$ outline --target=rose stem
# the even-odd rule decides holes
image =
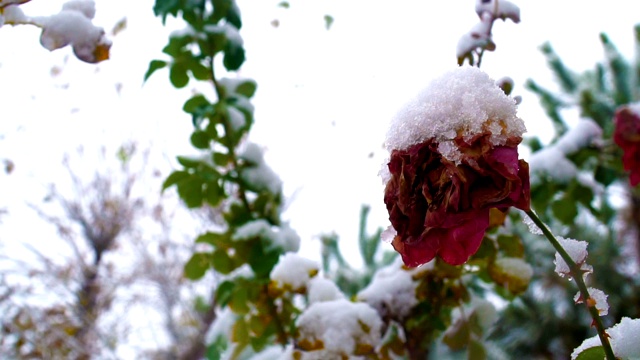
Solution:
[[[541,230],[544,235],[567,264],[568,265],[573,278],[578,286],[582,298],[592,318],[605,353],[607,360],[616,360],[616,358],[611,347],[608,336],[605,331],[603,324],[597,309],[588,302],[589,294],[585,283],[582,276],[582,272],[577,265],[548,228],[532,210],[530,210],[525,212],[529,217]]]

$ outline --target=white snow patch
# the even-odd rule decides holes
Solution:
[[[392,227],[394,226],[390,225],[381,233],[381,240],[386,243],[391,243],[394,239],[397,234],[397,231]]]
[[[296,322],[300,335],[299,340],[306,340],[312,343],[322,340],[324,359],[336,359],[353,354],[356,349],[356,345],[368,345],[374,348],[380,343],[382,322],[377,312],[371,307],[364,303],[355,303],[342,299],[331,301],[313,303],[300,315]]]
[[[4,23],[19,24],[23,24],[29,21],[28,19],[22,10],[18,5],[10,5],[5,7],[2,14],[0,14],[0,19],[2,19],[0,23],[0,28]]]
[[[328,279],[321,276],[316,276],[308,282],[308,298],[310,303],[314,303],[319,302],[336,300],[341,299],[345,299],[343,294],[334,282]]]
[[[636,103],[631,103],[626,105],[626,108],[636,115],[638,117],[640,117],[640,102],[634,102]]]
[[[76,11],[83,14],[86,18],[91,19],[95,18],[96,11],[95,2],[91,0],[90,1],[86,0],[70,0],[63,4],[62,11]]]
[[[241,178],[254,189],[260,191],[266,190],[273,194],[277,194],[281,192],[282,186],[282,182],[278,175],[265,163],[262,150],[256,143],[247,143],[244,149],[239,153],[239,157],[249,163],[248,165],[241,170]]]
[[[494,16],[498,18],[506,19],[507,18],[511,19],[514,23],[520,23],[520,10],[518,6],[511,2],[506,0],[492,0],[489,1],[477,0],[475,10],[479,17],[486,12],[493,14],[496,8],[496,1],[498,6]]]
[[[233,326],[237,320],[237,316],[229,307],[225,307],[219,311],[214,322],[207,333],[205,337],[207,343],[211,343],[221,336],[225,337],[231,333]]]
[[[292,348],[290,345],[284,348],[280,345],[273,345],[264,349],[258,353],[250,357],[250,360],[278,360],[293,359],[292,355],[291,357]]]
[[[624,316],[619,323],[605,331],[609,336],[609,340],[615,356],[620,359],[640,359],[640,319],[632,319]],[[598,335],[585,340],[582,344],[573,351],[570,359],[575,360],[581,352],[593,347],[602,346]]]
[[[99,46],[108,49],[111,45],[110,41],[106,39],[104,30],[100,27],[95,26],[92,22],[92,19],[95,15],[95,3],[90,0],[73,0],[64,4],[62,10],[57,14],[41,17],[35,17],[32,19],[33,23],[43,28],[40,40],[43,47],[51,51],[70,45],[71,45],[76,56],[82,60],[91,63],[97,62],[96,53]]]
[[[493,23],[493,18],[491,14],[485,11],[480,17],[480,22],[475,25],[459,39],[456,52],[458,58],[463,57],[478,48],[484,48],[492,42],[491,37],[491,31]]]
[[[516,108],[515,101],[504,93],[488,75],[475,67],[463,66],[450,71],[434,81],[409,103],[392,119],[385,143],[386,148],[390,151],[395,149],[402,150],[432,138],[441,144],[442,155],[448,160],[460,162],[460,154],[457,147],[445,144],[460,135],[465,140],[470,140],[474,135],[491,132],[490,141],[495,146],[504,145],[508,138],[521,137],[526,130],[524,122],[516,116]]]
[[[487,329],[493,325],[497,319],[497,312],[496,308],[492,302],[487,300],[478,298],[474,298],[471,304],[478,319],[478,323],[483,329]]]
[[[357,300],[365,302],[377,309],[381,316],[391,315],[398,318],[402,318],[409,314],[410,310],[418,303],[415,294],[417,282],[413,280],[413,276],[417,273],[429,270],[433,268],[433,261],[415,269],[408,269],[403,266],[401,258],[397,258],[395,262],[385,267],[378,270],[374,275],[369,285],[357,294]]]
[[[272,271],[271,275],[271,279],[276,282],[283,288],[287,287],[294,291],[299,291],[306,288],[311,278],[317,274],[319,270],[319,264],[316,262],[293,253],[287,253],[282,256],[277,264]]]
[[[532,219],[527,216],[523,217],[523,222],[527,225],[530,232],[535,235],[543,235],[543,233],[541,229],[534,223]]]
[[[242,127],[246,125],[246,121],[245,116],[242,112],[234,107],[230,106],[226,109],[228,109],[229,120],[232,130],[237,131],[241,129]]]
[[[546,175],[558,181],[566,182],[576,177],[578,172],[577,168],[566,156],[574,153],[586,146],[600,142],[602,135],[602,130],[592,119],[583,119],[578,122],[576,126],[567,131],[558,141],[532,154],[530,158],[529,163],[532,175],[532,182],[537,181],[540,174]]]
[[[294,252],[298,251],[300,244],[300,238],[295,231],[290,227],[288,223],[283,223],[280,227],[276,226],[273,226],[263,219],[257,219],[249,222],[236,229],[236,230],[232,237],[232,240],[249,240],[258,237],[269,240],[272,245],[279,247],[286,252]]]
[[[581,270],[587,271],[591,268],[585,261],[588,254],[587,249],[587,241],[580,241],[573,239],[566,239],[562,237],[557,237],[559,242],[574,262],[579,266]],[[558,252],[556,252],[554,262],[556,266],[554,271],[561,276],[570,276],[570,268]]]
[[[533,275],[533,270],[531,266],[522,259],[518,258],[508,257],[502,257],[504,258],[499,258],[495,261],[495,265],[505,273],[516,279],[520,280],[524,283],[528,283]]]
[[[588,288],[589,297],[595,302],[595,306],[600,316],[604,316],[608,314],[609,305],[607,300],[608,296],[601,290],[591,287]],[[580,291],[574,296],[574,300],[577,305],[583,302]]]

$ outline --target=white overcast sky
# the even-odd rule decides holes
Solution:
[[[386,155],[382,147],[388,121],[395,112],[432,78],[456,66],[455,51],[458,38],[477,22],[473,0],[374,1],[370,0],[292,0],[290,10],[277,7],[279,1],[239,0],[244,20],[243,34],[248,59],[240,74],[257,80],[259,88],[255,99],[256,123],[250,139],[265,146],[267,160],[282,177],[287,195],[295,194],[285,215],[303,238],[303,253],[318,259],[318,242],[312,239],[321,232],[338,231],[348,252],[355,249],[360,204],[373,205],[371,228],[388,226],[378,171]],[[29,225],[38,220],[24,201],[39,202],[45,196],[47,183],[68,180],[60,165],[63,156],[82,144],[88,149],[96,149],[103,144],[113,146],[133,138],[145,146],[150,144],[158,159],[189,153],[190,119],[181,112],[182,103],[192,94],[192,87],[177,92],[169,84],[167,72],[159,70],[144,87],[141,80],[149,61],[160,57],[169,32],[153,17],[151,0],[97,0],[96,23],[109,31],[120,18],[127,17],[128,28],[113,39],[112,59],[97,66],[84,64],[71,56],[65,64],[70,48],[49,53],[38,44],[39,30],[31,27],[0,27],[0,158],[15,161],[16,169],[12,175],[0,175],[0,207],[11,211],[0,227],[0,243],[40,237],[39,230]],[[633,25],[640,20],[640,6],[636,0],[513,1],[521,7],[521,24],[498,21],[493,29],[497,52],[486,54],[482,68],[494,78],[510,76],[516,81],[515,93],[524,97],[519,113],[532,134],[546,136],[550,128],[534,96],[523,89],[522,84],[531,77],[550,87],[553,83],[537,47],[548,39],[571,68],[585,70],[603,57],[597,34],[604,30],[627,56],[633,55]],[[22,7],[29,16],[57,13],[64,0],[34,0]],[[324,28],[325,13],[336,19],[330,31]],[[62,67],[61,75],[50,76],[52,67]],[[270,25],[273,19],[279,19],[279,28]]]

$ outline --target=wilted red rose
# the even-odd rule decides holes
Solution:
[[[615,120],[614,141],[623,151],[623,156],[622,160],[624,169],[630,172],[630,182],[633,187],[640,183],[640,110],[640,106],[634,105],[632,106],[624,106],[618,109],[615,115]]]
[[[386,185],[384,201],[387,207],[392,225],[397,233],[392,243],[394,247],[401,255],[405,264],[412,267],[423,264],[438,256],[451,265],[458,265],[467,261],[478,249],[489,225],[489,213],[491,208],[496,208],[504,211],[512,206],[525,210],[530,210],[530,190],[528,164],[523,160],[518,160],[517,145],[522,139],[512,137],[503,146],[493,146],[490,140],[491,133],[485,132],[465,141],[460,136],[453,140],[462,156],[457,164],[444,158],[438,150],[438,143],[432,140],[413,145],[405,150],[393,150],[388,165],[390,178]]]

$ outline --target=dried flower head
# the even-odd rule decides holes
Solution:
[[[391,244],[401,254],[406,266],[419,266],[438,256],[451,265],[463,264],[477,251],[489,225],[489,212],[492,207],[505,211],[512,206],[528,211],[530,201],[529,168],[525,160],[518,160],[517,146],[521,141],[525,128],[522,120],[516,116],[514,100],[506,95],[486,74],[474,67],[460,67],[436,80],[394,118],[385,143],[390,153],[390,160],[381,173],[386,184],[384,199],[395,234]]]
[[[616,111],[614,119],[615,123],[615,128],[613,137],[615,142],[623,151],[622,163],[625,170],[630,172],[630,182],[633,187],[640,183],[640,103],[633,104],[622,106]]]

